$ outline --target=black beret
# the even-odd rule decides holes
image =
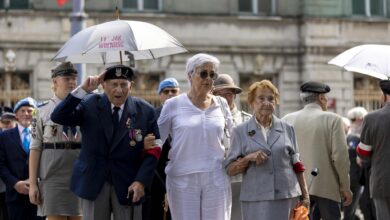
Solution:
[[[132,81],[134,74],[133,70],[129,67],[122,65],[117,65],[109,67],[108,67],[104,76],[104,81],[111,79],[125,79],[129,81]]]
[[[66,62],[62,63],[50,71],[52,71],[52,78],[59,76],[76,76],[77,74],[77,70],[76,70],[71,62]]]
[[[322,93],[326,93],[330,92],[331,89],[330,88],[328,85],[318,82],[308,81],[310,82],[306,82],[301,85],[300,90],[303,92]]]
[[[380,83],[380,87],[383,92],[383,93],[388,94],[390,95],[390,80],[381,80]]]

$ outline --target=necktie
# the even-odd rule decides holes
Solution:
[[[117,130],[117,129],[119,125],[119,113],[120,107],[116,107],[116,106],[112,109],[114,110],[112,115],[113,123],[114,131]]]
[[[23,147],[24,151],[28,154],[29,153],[29,149],[31,138],[29,132],[29,128],[24,128],[23,133]]]

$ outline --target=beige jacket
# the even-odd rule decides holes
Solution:
[[[341,117],[333,113],[324,111],[321,108],[318,104],[312,103],[305,106],[302,110],[286,115],[283,119],[294,126],[301,158],[306,168],[305,175],[308,185],[313,181],[309,191],[310,195],[314,195],[320,197],[330,199],[339,202],[341,201],[341,191],[350,191],[349,172],[349,157],[347,149],[347,145]],[[318,168],[319,171],[317,176],[313,178],[310,174],[314,168]]]

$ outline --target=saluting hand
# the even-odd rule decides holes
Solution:
[[[103,82],[104,76],[106,72],[106,69],[105,71],[99,74],[100,75],[92,76],[88,76],[86,80],[82,83],[81,88],[87,92],[91,92],[97,89],[99,85]]]

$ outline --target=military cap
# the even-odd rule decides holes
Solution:
[[[166,88],[177,88],[179,85],[178,81],[174,78],[168,78],[160,82],[157,92],[157,94],[159,94]]]
[[[381,80],[380,83],[380,87],[383,92],[383,93],[388,94],[390,95],[390,80]]]
[[[306,82],[301,85],[300,90],[303,92],[322,93],[327,93],[331,90],[329,86],[325,84],[319,82],[309,81],[310,82]]]
[[[3,112],[0,118],[1,121],[6,120],[16,120],[16,117],[14,113],[10,112]]]
[[[36,102],[33,98],[29,97],[22,99],[18,101],[14,107],[14,113],[16,113],[21,107],[25,106],[29,106],[35,108],[37,107]]]
[[[214,81],[214,91],[217,91],[223,89],[233,89],[236,95],[242,92],[242,90],[240,87],[236,86],[232,78],[232,77],[227,74],[219,74],[217,79],[215,80]]]
[[[71,62],[66,62],[62,63],[50,71],[52,71],[52,78],[59,76],[76,76],[77,74],[77,70],[76,70]]]
[[[125,79],[129,81],[132,81],[134,74],[133,70],[129,67],[122,65],[113,65],[115,66],[108,67],[104,76],[104,81],[111,79]]]

